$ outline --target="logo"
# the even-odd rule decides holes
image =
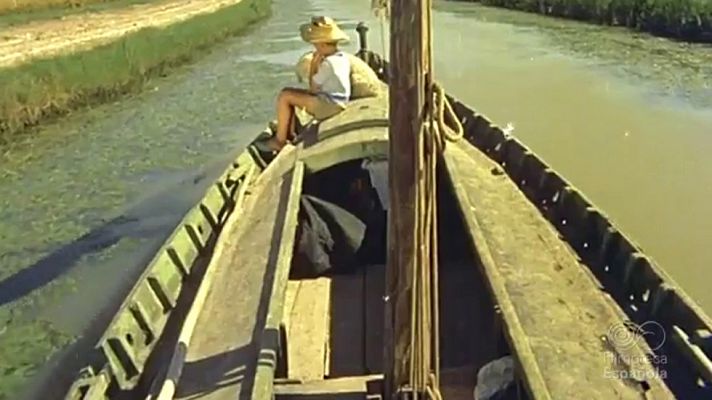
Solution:
[[[622,351],[629,348],[647,343],[653,352],[658,350],[665,344],[666,333],[662,325],[654,321],[648,321],[638,324],[628,321],[623,323],[615,324],[610,327],[605,338],[613,347],[612,353],[606,355],[609,366],[604,369],[604,377],[626,380],[633,379],[638,380],[667,379],[667,372],[664,367],[668,362],[666,355],[662,354],[639,354]]]
[[[647,342],[652,351],[656,351],[664,345],[666,338],[666,333],[662,325],[654,321],[646,321],[639,325],[630,321],[612,325],[609,329],[606,336],[616,347],[623,349]]]

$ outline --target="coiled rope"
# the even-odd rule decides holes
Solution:
[[[447,142],[455,142],[463,137],[463,128],[446,96],[442,87],[432,80],[433,73],[432,58],[432,24],[431,20],[432,0],[424,0],[426,12],[426,54],[429,74],[426,78],[426,99],[424,113],[425,119],[418,138],[416,201],[417,218],[415,222],[416,238],[415,270],[412,275],[410,342],[409,351],[409,389],[414,400],[418,400],[420,395],[430,400],[443,400],[440,392],[439,311],[439,284],[437,200],[437,162]],[[372,0],[371,6],[377,16],[390,17],[389,0]]]

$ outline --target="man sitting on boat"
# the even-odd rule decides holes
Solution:
[[[343,52],[349,58],[350,64],[351,100],[377,96],[385,94],[387,87],[378,77],[372,68],[367,63],[357,56],[349,53]],[[310,78],[310,69],[314,54],[313,52],[308,52],[301,57],[296,65],[296,74],[299,82],[309,82]]]
[[[319,120],[328,118],[344,110],[351,95],[351,66],[349,57],[338,49],[338,43],[348,41],[348,35],[340,29],[336,23],[329,17],[313,17],[311,23],[300,26],[300,31],[302,39],[314,45],[315,49],[309,71],[309,89],[291,88],[286,88],[281,91],[277,100],[277,121],[276,134],[266,143],[272,151],[279,151],[284,146],[294,129],[293,123],[296,107],[302,108]]]

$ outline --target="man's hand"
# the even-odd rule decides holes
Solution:
[[[312,60],[310,66],[310,76],[309,74],[310,79],[316,74],[320,66],[324,59],[323,55],[317,52],[314,52]]]

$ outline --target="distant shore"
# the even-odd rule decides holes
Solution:
[[[477,1],[484,5],[495,6],[552,16],[585,21],[606,25],[617,26],[622,26],[656,35],[690,42],[707,43],[712,43],[712,1],[680,0],[453,0],[469,2]]]

